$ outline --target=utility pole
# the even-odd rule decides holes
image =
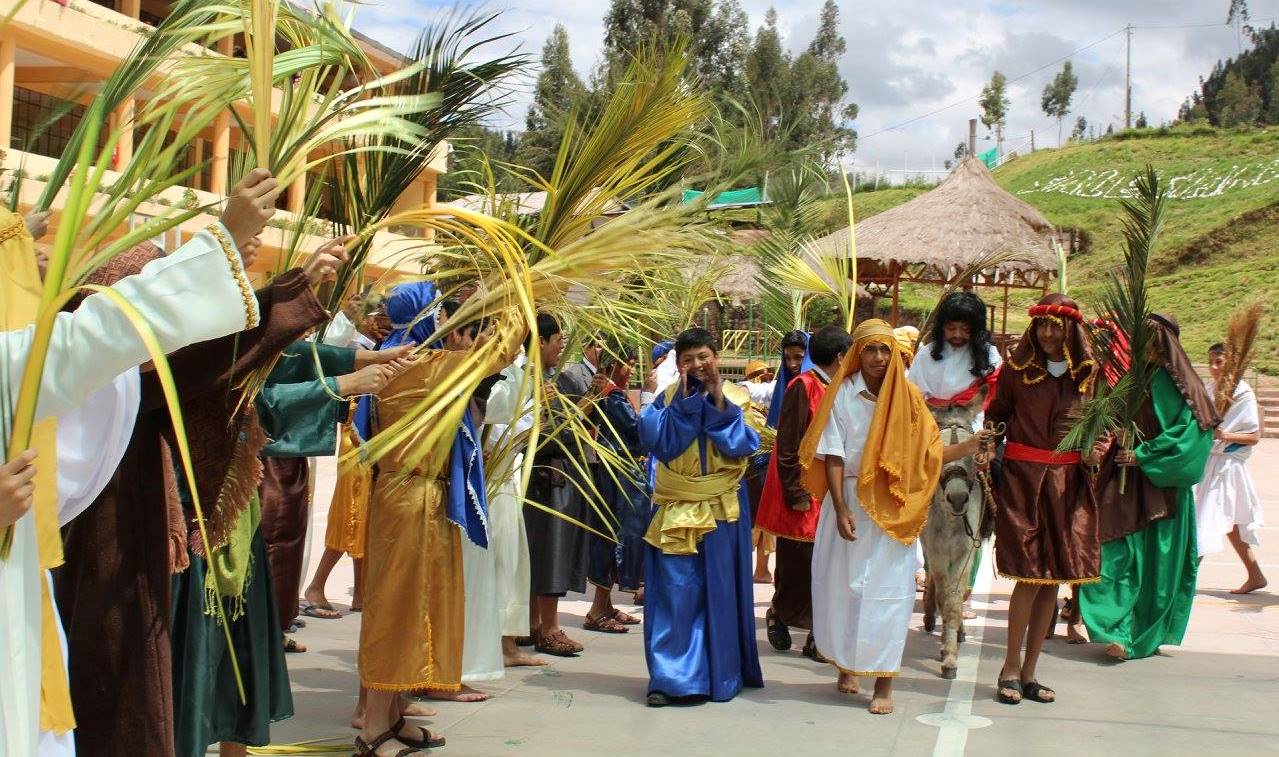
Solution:
[[[1035,149],[1035,136],[1033,128],[1030,132],[1030,152],[1034,153]]]
[[[1125,131],[1131,127],[1131,97],[1132,93],[1131,80],[1132,46],[1132,34],[1133,28],[1130,22],[1126,27],[1127,53],[1127,59],[1125,81],[1125,96],[1124,125]]]

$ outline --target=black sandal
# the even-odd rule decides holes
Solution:
[[[398,738],[394,730],[390,730],[370,742],[365,742],[362,737],[357,736],[354,744],[356,751],[353,757],[376,757],[376,750],[387,742]],[[408,747],[395,753],[394,757],[408,757],[419,754],[426,754],[427,752],[419,748]],[[406,743],[401,739],[401,743]]]
[[[1021,703],[1024,694],[1021,682],[1016,679],[1007,679],[998,681],[997,697],[999,702],[1010,705],[1016,705]],[[1019,696],[1015,698],[1004,693],[1005,689],[1016,691]]]
[[[660,692],[654,692],[647,695],[646,702],[647,706],[652,707],[664,707],[670,704],[670,699],[664,694]]]
[[[1041,703],[1053,703],[1056,701],[1055,696],[1055,691],[1049,687],[1043,686],[1037,681],[1026,682],[1021,684],[1024,698]],[[1050,699],[1042,697],[1043,693],[1051,694],[1054,697]]]
[[[447,740],[443,737],[433,735],[431,731],[424,727],[408,723],[404,717],[400,717],[398,721],[392,726],[391,731],[397,734],[396,738],[408,746],[420,749],[433,749],[445,746]],[[406,726],[411,726],[419,729],[422,733],[423,739],[413,739],[400,735],[400,731]]]
[[[790,650],[793,644],[788,627],[778,620],[772,606],[766,611],[766,633],[769,643],[775,650],[780,652]]]

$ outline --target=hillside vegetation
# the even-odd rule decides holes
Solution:
[[[1069,261],[1070,291],[1089,311],[1107,274],[1122,262],[1121,202],[1133,178],[1148,164],[1153,164],[1171,190],[1165,225],[1151,268],[1154,307],[1180,318],[1184,342],[1193,359],[1200,362],[1208,345],[1223,338],[1231,311],[1257,298],[1270,305],[1279,301],[1279,137],[1279,129],[1228,131],[1204,127],[1132,131],[1108,139],[1041,151],[1012,160],[994,172],[999,185],[1040,209],[1057,227],[1080,229],[1085,247]],[[1272,307],[1258,350],[1257,367],[1267,373],[1279,373],[1279,308]],[[891,207],[896,197],[885,195],[873,204],[875,212]],[[874,214],[862,209],[862,200],[873,195],[858,195],[859,219]],[[1010,324],[1023,324],[1024,319],[1010,317]]]

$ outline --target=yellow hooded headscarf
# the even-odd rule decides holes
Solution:
[[[874,522],[895,539],[905,544],[913,544],[924,526],[942,465],[942,448],[938,427],[921,393],[907,381],[900,346],[890,325],[880,319],[862,322],[853,332],[854,346],[845,355],[800,445],[800,462],[807,471],[806,484],[811,493],[819,499],[824,498],[828,490],[824,466],[812,466],[820,438],[829,418],[838,392],[845,388],[844,379],[854,376],[860,369],[860,354],[870,344],[884,344],[892,348],[892,356],[880,391],[864,447],[857,479],[857,492],[860,503]]]

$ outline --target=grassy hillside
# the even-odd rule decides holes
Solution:
[[[1154,307],[1177,315],[1183,325],[1183,338],[1193,359],[1201,360],[1208,344],[1223,339],[1226,321],[1232,310],[1257,298],[1272,304],[1279,299],[1279,133],[1279,127],[1261,131],[1230,132],[1204,128],[1136,131],[1101,141],[1036,152],[1009,162],[994,173],[999,185],[1039,208],[1056,226],[1081,230],[1086,248],[1069,262],[1070,291],[1088,310],[1107,274],[1122,262],[1121,199],[1131,179],[1151,163],[1171,188],[1166,223],[1152,266]],[[1279,373],[1279,308],[1273,308],[1259,347],[1258,367],[1269,374]],[[881,192],[857,195],[858,214],[861,219],[910,199],[913,193],[905,191],[891,195]],[[908,303],[929,293],[911,291]],[[1024,324],[1024,319],[1010,319],[1010,326]]]

